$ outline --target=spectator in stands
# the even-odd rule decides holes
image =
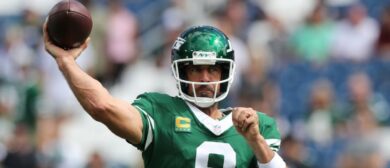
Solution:
[[[185,1],[181,0],[171,0],[171,6],[166,9],[163,12],[161,20],[162,22],[164,38],[163,42],[162,51],[160,55],[156,58],[159,66],[161,66],[170,69],[171,55],[171,49],[172,45],[176,39],[177,36],[184,30],[185,26],[189,24],[189,22],[185,16],[186,16],[186,12],[184,8],[186,4],[185,5]]]
[[[335,33],[331,42],[331,53],[333,57],[337,60],[348,60],[356,62],[363,62],[370,58],[374,48],[376,41],[378,37],[379,30],[377,22],[372,17],[367,16],[366,9],[363,5],[359,4],[353,4],[348,10],[346,18],[338,23],[335,28]]]
[[[14,61],[14,57],[10,56],[9,49],[12,39],[11,41],[10,33],[8,33],[4,45],[0,45],[0,60],[1,64],[0,69],[0,146],[5,146],[6,141],[12,134],[12,129],[14,126],[14,122],[20,99],[19,89],[16,84],[17,82],[16,78],[17,70],[17,65]]]
[[[378,53],[380,57],[388,59],[390,58],[390,6],[389,6],[385,8],[380,18],[380,31],[378,39],[376,45],[377,45],[376,48]]]
[[[281,135],[283,138],[290,130],[290,123],[285,116],[280,115],[280,99],[281,95],[278,84],[277,82],[270,79],[270,67],[266,65],[269,62],[262,60],[262,57],[252,57],[249,67],[243,72],[241,80],[235,82],[239,83],[238,94],[238,104],[244,106],[251,106],[253,109],[261,111],[274,118],[278,124]]]
[[[138,33],[138,25],[136,17],[126,8],[122,4],[121,0],[111,0],[109,2],[108,21],[106,25],[106,30],[105,45],[107,61],[108,64],[107,69],[107,74],[105,77],[104,83],[109,84],[107,85],[115,84],[120,78],[123,71],[128,65],[133,63],[136,59],[138,54],[138,43],[137,39]],[[114,83],[110,83],[111,80]]]
[[[322,3],[319,3],[314,9],[312,13],[308,17],[305,24],[301,27],[292,35],[291,40],[291,45],[295,51],[297,56],[304,60],[312,62],[318,64],[326,63],[329,57],[330,45],[330,41],[332,36],[333,30],[333,25],[327,17],[327,13],[326,8]]]
[[[37,128],[36,133],[34,139],[37,155],[38,160],[38,164],[40,168],[60,167],[82,167],[84,159],[80,155],[80,151],[87,150],[87,147],[79,148],[75,148],[73,142],[67,141],[64,137],[64,130],[63,128],[69,118],[62,116],[54,114],[47,114],[45,115],[40,115],[37,121]],[[83,139],[79,138],[78,141],[83,141]],[[71,135],[68,134],[68,136],[73,136]],[[82,117],[81,115],[77,117]]]
[[[348,80],[349,102],[344,110],[349,113],[348,114],[347,120],[350,133],[353,136],[361,136],[374,130],[381,125],[388,125],[390,120],[389,106],[388,103],[381,94],[373,92],[370,80],[366,73],[358,72],[350,76]]]
[[[343,154],[338,158],[336,168],[387,168],[386,163],[386,159],[385,159],[383,154],[380,153],[380,150],[378,144],[378,137],[372,136],[369,137],[364,137],[353,139],[352,139],[346,144],[345,151],[341,153]]]
[[[258,20],[251,23],[249,26],[247,34],[247,40],[248,48],[249,52],[252,57],[256,57],[267,62],[264,66],[268,68],[276,68],[291,62],[292,56],[290,48],[288,42],[288,36],[289,34],[281,22],[275,17],[266,13],[264,13],[261,19]]]
[[[38,50],[41,43],[41,29],[41,21],[42,21],[40,16],[39,13],[38,13],[32,9],[26,8],[23,12],[22,14],[23,38],[26,44],[32,49],[36,52]]]
[[[277,85],[271,81],[268,77],[268,70],[266,67],[267,62],[263,61],[258,58],[253,58],[250,62],[249,66],[243,73],[242,80],[237,82],[240,82],[239,95],[239,104],[243,106],[249,106],[253,108],[264,112],[271,116],[273,113],[277,113],[278,109],[279,92]]]
[[[306,136],[312,141],[320,146],[325,146],[330,145],[337,134],[335,129],[339,123],[338,115],[340,115],[337,110],[335,104],[334,90],[331,83],[326,79],[320,79],[315,81],[311,88],[309,104],[309,112],[308,112],[305,125],[306,125]]]
[[[236,36],[242,40],[244,37],[244,32],[245,34],[247,29],[248,16],[249,18],[247,11],[248,9],[245,3],[247,2],[240,0],[227,0],[226,5],[224,8],[223,12],[222,12],[227,21],[223,24],[231,24],[225,28],[229,28],[232,30],[226,30],[232,33],[230,34]]]
[[[91,43],[89,44],[93,46],[94,59],[92,67],[88,71],[89,74],[96,77],[97,79],[98,80],[103,82],[105,78],[107,71],[107,62],[105,50],[106,50],[105,45],[105,38],[107,30],[106,29],[110,27],[108,25],[107,27],[108,19],[108,10],[106,6],[100,5],[97,1],[91,0],[78,0],[90,11],[93,22],[93,28],[90,35],[91,39]]]
[[[2,77],[4,84],[4,86],[10,89],[16,89],[16,103],[19,106],[13,110],[14,114],[13,113],[14,120],[22,122],[29,125],[27,126],[33,130],[35,123],[34,123],[36,112],[36,108],[37,98],[39,94],[39,85],[40,75],[37,69],[38,58],[36,60],[36,53],[33,47],[28,44],[25,39],[26,36],[31,35],[32,32],[27,31],[27,27],[23,27],[19,25],[15,25],[14,27],[9,27],[6,31],[7,33],[5,41],[5,47],[2,54],[0,54],[0,60],[4,61],[4,65],[0,69],[5,71],[0,73],[0,81]],[[3,94],[12,93],[12,90],[4,92]],[[11,101],[15,97],[11,97],[6,101]],[[9,83],[13,86],[8,87]]]
[[[29,128],[22,124],[20,124],[15,127],[13,134],[13,136],[9,139],[7,147],[7,154],[3,161],[3,163],[4,167],[8,168],[25,168],[29,167],[34,168],[38,168],[38,161],[37,154],[33,146],[31,137],[30,136],[28,129]]]
[[[108,166],[106,163],[106,162],[103,157],[99,152],[96,151],[94,152],[90,155],[87,163],[86,168],[104,168]]]
[[[281,148],[281,154],[285,160],[288,168],[309,168],[310,166],[306,163],[307,161],[308,154],[304,147],[304,145],[301,140],[298,139],[291,135],[287,135],[282,141]]]
[[[5,145],[6,142],[12,134],[12,130],[15,124],[14,121],[17,115],[16,111],[18,107],[19,98],[18,93],[17,87],[12,83],[6,82],[4,82],[0,80],[0,147]],[[1,161],[1,157],[0,155],[0,159]]]
[[[335,145],[345,132],[345,124],[341,121],[342,115],[337,108],[335,104],[334,88],[328,79],[324,79],[320,78],[314,82],[310,91],[309,106],[308,104],[309,111],[305,123],[305,139],[303,139],[308,148],[311,152],[310,157],[312,161],[311,161],[310,165],[317,168],[326,168],[335,166],[334,161],[335,157],[330,154],[335,153],[339,150]]]

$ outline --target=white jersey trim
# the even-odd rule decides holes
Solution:
[[[153,132],[154,128],[155,124],[154,126],[154,121],[152,117],[142,109],[140,107],[136,106],[134,106],[138,109],[144,114],[146,115],[149,122],[148,123],[149,127],[148,132],[146,139],[145,146],[143,150],[146,150],[152,142],[153,140]]]
[[[200,110],[196,107],[190,103],[186,101],[186,103],[199,121],[208,129],[214,134],[218,136],[220,135],[233,126],[232,117],[232,113],[228,114],[226,117],[221,120],[216,120],[207,115]]]
[[[279,145],[280,147],[281,141],[280,139],[265,139],[266,142],[269,147],[274,151],[278,151],[279,147],[278,149]],[[275,147],[276,146],[278,147]]]
[[[265,140],[266,142],[269,146],[273,145],[280,146],[281,142],[281,140],[279,139],[267,139]]]

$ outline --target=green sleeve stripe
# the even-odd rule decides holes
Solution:
[[[147,116],[149,127],[146,140],[144,149],[142,150],[146,150],[151,143],[152,143],[153,139],[153,133],[152,128],[154,131],[154,122],[153,118],[149,117],[151,116],[147,114],[144,110],[137,106],[134,106],[138,109],[146,116]]]

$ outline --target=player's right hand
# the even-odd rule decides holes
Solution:
[[[80,46],[79,47],[67,50],[64,50],[63,48],[56,46],[50,39],[47,30],[47,19],[46,19],[43,25],[43,37],[45,49],[48,53],[56,59],[63,58],[67,59],[68,58],[75,60],[82,52],[87,47],[90,40],[89,36],[84,43]]]

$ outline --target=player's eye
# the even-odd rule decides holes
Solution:
[[[209,72],[212,73],[220,72],[221,70],[222,69],[218,66],[210,66],[209,68]]]
[[[199,70],[199,68],[195,67],[193,67],[189,70],[192,72],[198,72]]]
[[[194,66],[188,66],[187,68],[187,72],[190,73],[195,73],[199,71],[199,68],[198,68]]]

